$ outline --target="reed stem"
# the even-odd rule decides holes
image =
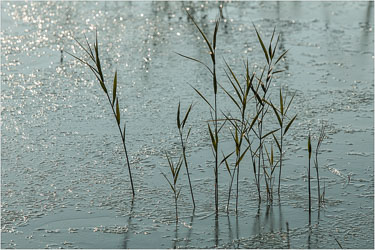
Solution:
[[[309,131],[308,142],[308,152],[309,156],[308,161],[308,186],[309,204],[309,226],[311,223],[311,179],[310,175],[311,159],[312,148],[311,147],[311,138],[310,133]]]

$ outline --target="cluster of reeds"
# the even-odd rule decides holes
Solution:
[[[188,16],[195,26],[204,40],[208,48],[211,62],[211,67],[198,59],[177,53],[178,55],[201,64],[207,69],[212,80],[213,96],[209,98],[201,93],[197,88],[191,86],[208,106],[211,118],[207,121],[208,132],[211,142],[211,146],[215,161],[214,166],[214,183],[215,211],[219,211],[219,167],[224,164],[230,176],[227,204],[227,212],[229,208],[234,181],[236,179],[236,211],[238,211],[239,193],[240,166],[246,156],[250,153],[250,168],[253,172],[259,203],[262,199],[262,186],[264,182],[268,202],[272,202],[276,177],[278,167],[278,194],[280,194],[280,188],[284,151],[285,137],[298,115],[288,116],[294,98],[293,94],[289,99],[280,86],[275,103],[275,91],[272,91],[274,76],[284,70],[277,70],[278,64],[285,56],[287,52],[277,53],[279,35],[274,43],[275,28],[273,31],[267,48],[254,24],[257,38],[266,60],[265,66],[258,72],[250,69],[248,60],[244,64],[244,71],[242,75],[235,74],[231,66],[224,59],[225,65],[224,71],[230,88],[230,90],[217,80],[217,66],[216,43],[220,20],[216,20],[212,40],[210,41],[191,15],[187,12]],[[128,154],[126,146],[125,123],[122,129],[119,104],[117,94],[117,70],[113,80],[112,95],[109,94],[105,80],[99,56],[98,40],[96,36],[93,50],[86,38],[86,47],[76,40],[78,44],[86,54],[90,60],[82,59],[66,52],[90,68],[98,81],[109,102],[119,130],[122,141],[129,173],[133,197],[135,195]],[[184,164],[188,178],[193,208],[196,207],[186,154],[186,145],[192,128],[185,133],[185,126],[193,105],[189,106],[182,120],[181,111],[181,103],[178,104],[176,121],[181,145],[181,155],[177,163],[173,163],[172,159],[166,154],[172,178],[172,181],[163,173],[174,195],[176,215],[176,222],[178,218],[178,200],[181,189],[177,189],[177,182],[182,164]],[[219,133],[226,124],[230,124],[229,129],[235,146],[232,152],[226,154],[222,151],[222,160],[219,159]],[[235,108],[234,112],[223,113],[219,108],[217,98],[219,89],[223,91]],[[318,162],[318,152],[325,135],[323,125],[315,153],[315,165],[318,183],[318,199],[320,205],[324,195],[320,195],[320,188]],[[308,140],[309,164],[308,168],[309,202],[309,214],[311,214],[310,163],[312,152],[310,134]],[[235,159],[232,164],[231,160],[233,155]]]
[[[75,38],[75,40],[82,50],[85,52],[89,59],[89,61],[80,58],[68,52],[67,53],[73,57],[78,60],[89,68],[95,76],[107,98],[113,113],[117,126],[119,130],[126,158],[127,165],[130,179],[133,198],[134,198],[135,194],[133,182],[130,165],[126,144],[126,125],[125,121],[122,129],[121,122],[121,116],[118,99],[117,92],[117,70],[115,73],[113,81],[112,92],[112,100],[107,88],[106,83],[104,76],[100,58],[99,53],[99,46],[98,42],[97,31],[96,33],[95,41],[93,46],[95,50],[93,50],[85,36],[87,48]]]
[[[267,49],[258,31],[254,26],[259,43],[261,46],[267,62],[266,66],[262,69],[259,76],[254,72],[250,72],[248,61],[245,65],[244,81],[237,75],[225,60],[226,69],[224,70],[232,90],[227,90],[222,84],[218,83],[216,71],[216,39],[219,25],[219,21],[216,21],[212,43],[208,40],[207,36],[197,24],[192,16],[188,13],[189,17],[195,25],[206,44],[209,49],[209,54],[211,58],[212,64],[211,68],[200,60],[184,55],[178,54],[186,58],[202,64],[209,72],[212,77],[214,94],[214,106],[209,102],[207,97],[193,87],[198,94],[208,105],[210,109],[211,119],[208,123],[208,129],[215,159],[215,207],[218,212],[218,167],[224,162],[230,176],[230,180],[227,204],[227,210],[228,212],[234,180],[236,177],[236,212],[238,208],[240,168],[241,162],[247,153],[251,152],[251,162],[257,188],[259,201],[261,201],[261,177],[264,177],[267,194],[267,200],[272,201],[273,197],[273,193],[274,173],[277,167],[279,168],[279,177],[278,192],[280,192],[281,173],[283,157],[283,144],[285,135],[295,120],[296,115],[291,118],[286,116],[294,97],[293,95],[289,101],[283,94],[280,86],[279,97],[280,107],[276,107],[271,100],[270,87],[275,74],[282,72],[282,70],[275,70],[276,65],[286,56],[287,50],[277,57],[275,57],[280,36],[273,44],[275,29],[274,30]],[[218,158],[218,151],[219,133],[226,121],[233,127],[230,131],[235,145],[234,151],[226,155],[223,152],[223,158],[219,164]],[[218,86],[223,90],[235,106],[238,112],[234,116],[231,112],[227,114],[223,113],[224,118],[218,118],[217,96]],[[269,131],[264,124],[268,113],[271,107],[280,127]],[[274,142],[277,146],[279,153],[279,158],[276,160],[274,156],[273,143],[268,151],[266,141],[271,135]],[[234,166],[231,171],[229,159],[233,155],[235,155]],[[280,130],[280,135],[278,139],[275,133]],[[224,121],[219,128],[218,121]],[[214,132],[210,124],[213,122]],[[253,105],[253,109],[249,108]]]

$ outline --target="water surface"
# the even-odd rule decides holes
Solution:
[[[374,22],[372,2],[115,2],[13,2],[1,1],[1,148],[1,206],[2,248],[196,248],[200,247],[243,248],[338,248],[337,239],[344,248],[374,248],[374,148],[373,144]],[[283,170],[281,197],[270,206],[263,202],[259,205],[253,175],[247,158],[242,166],[239,214],[225,212],[229,176],[224,167],[220,171],[220,213],[215,217],[213,190],[213,162],[206,122],[209,118],[209,109],[189,85],[196,87],[212,100],[211,80],[204,68],[173,53],[177,52],[209,62],[208,51],[193,24],[187,18],[184,8],[188,8],[206,33],[212,35],[215,19],[220,16],[219,4],[223,6],[217,45],[219,81],[225,82],[223,56],[239,75],[245,58],[257,70],[264,65],[265,59],[256,37],[252,23],[256,25],[264,39],[268,40],[275,26],[280,35],[279,51],[290,50],[280,67],[287,69],[274,81],[275,97],[280,86],[291,94],[297,93],[291,112],[299,114],[286,139],[286,158]],[[132,204],[130,185],[120,138],[109,107],[100,87],[88,70],[63,51],[84,55],[72,38],[83,40],[85,35],[93,42],[96,28],[98,33],[105,74],[110,79],[118,71],[120,108],[127,123],[127,138],[136,189],[136,199]],[[193,127],[187,153],[198,207],[193,214],[186,175],[181,178],[180,222],[175,224],[172,195],[160,173],[169,171],[163,151],[178,159],[180,149],[175,117],[179,100],[184,111],[190,103],[195,103],[187,125]],[[323,143],[320,158],[320,173],[326,196],[325,206],[318,211],[314,197],[312,225],[308,227],[307,172],[306,136],[310,130],[316,143],[321,120],[325,122],[328,137]],[[224,112],[234,111],[225,93],[219,92],[219,108]],[[232,146],[229,130],[224,128],[222,149],[229,153]],[[315,196],[317,183],[313,180],[313,191]]]

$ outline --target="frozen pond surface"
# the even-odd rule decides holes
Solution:
[[[207,50],[194,26],[187,18],[183,8],[189,7],[194,17],[207,33],[212,34],[215,20],[219,15],[219,2],[11,2],[1,1],[1,211],[1,248],[171,248],[175,247],[276,248],[338,248],[337,239],[344,248],[374,248],[374,242],[374,93],[374,31],[373,2],[244,2],[224,3],[223,17],[218,36],[219,69],[223,68],[222,56],[238,73],[243,67],[242,60],[248,58],[251,65],[263,66],[265,60],[257,41],[252,22],[257,26],[267,42],[274,27],[281,33],[280,51],[291,49],[282,65],[287,69],[274,83],[291,93],[296,93],[295,102],[291,112],[299,114],[287,138],[281,197],[270,206],[263,202],[258,206],[256,189],[248,158],[242,168],[239,215],[224,212],[229,180],[224,167],[220,171],[220,212],[217,218],[214,211],[212,156],[206,122],[210,112],[188,83],[210,96],[211,80],[202,67],[173,53],[177,52],[201,59],[207,59]],[[132,205],[130,185],[120,138],[109,107],[100,87],[87,69],[65,53],[61,62],[61,49],[82,55],[71,37],[83,40],[84,34],[92,41],[97,26],[106,73],[110,79],[118,69],[120,105],[127,121],[127,135],[137,197]],[[193,129],[187,151],[198,208],[193,215],[186,176],[181,179],[180,222],[175,225],[172,195],[160,173],[169,171],[163,151],[178,157],[179,148],[175,116],[179,99],[184,110],[193,100],[195,104],[188,122]],[[323,142],[320,174],[326,190],[326,204],[319,212],[314,198],[312,226],[308,227],[306,166],[307,162],[306,137],[310,128],[315,144],[321,119],[327,124],[327,139]],[[232,107],[223,93],[219,93],[220,109],[227,112]],[[231,146],[230,134],[225,132],[223,151]],[[224,73],[220,69],[220,80],[225,81]],[[313,180],[314,197],[317,185]]]

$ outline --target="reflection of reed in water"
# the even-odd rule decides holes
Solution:
[[[127,223],[127,231],[125,233],[125,237],[123,241],[123,248],[126,249],[128,248],[127,244],[129,240],[129,237],[133,228],[133,225],[131,221],[132,219],[133,213],[134,201],[132,198],[131,205],[129,215]]]

